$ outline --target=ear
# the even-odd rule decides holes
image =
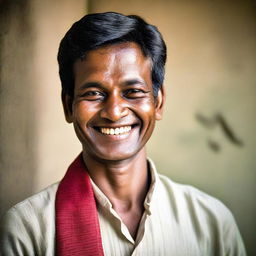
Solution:
[[[73,112],[72,107],[73,101],[73,97],[72,97],[66,93],[62,90],[61,96],[62,100],[63,107],[66,121],[69,123],[72,123],[73,121]]]
[[[162,85],[158,92],[158,94],[156,100],[155,116],[156,120],[161,120],[163,115],[163,109],[165,101],[165,89],[164,85]]]

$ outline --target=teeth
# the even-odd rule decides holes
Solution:
[[[113,128],[100,128],[100,130],[102,134],[113,135],[117,135],[127,133],[131,130],[131,126],[123,126],[125,127]]]

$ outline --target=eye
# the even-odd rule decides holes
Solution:
[[[147,91],[140,89],[134,88],[130,88],[132,89],[129,89],[124,92],[124,96],[127,98],[135,99],[138,98],[142,98],[146,96],[146,94],[150,92],[151,91]]]
[[[104,93],[97,90],[89,90],[87,91],[81,95],[85,100],[92,101],[101,100],[105,97]]]

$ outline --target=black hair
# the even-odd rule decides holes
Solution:
[[[82,59],[86,57],[86,53],[97,48],[108,45],[126,42],[135,42],[141,47],[143,54],[151,59],[152,63],[152,79],[154,95],[156,96],[160,87],[162,86],[164,78],[166,57],[166,45],[160,33],[156,27],[145,22],[141,17],[134,15],[130,15],[126,16],[122,14],[114,12],[107,12],[105,13],[98,13],[86,15],[78,21],[73,24],[60,43],[58,54],[59,72],[63,92],[73,97],[74,89],[73,64],[78,59]]]

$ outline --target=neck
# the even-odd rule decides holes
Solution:
[[[146,150],[142,149],[135,157],[131,159],[127,159],[120,161],[98,161],[90,156],[84,152],[83,155],[84,161],[87,167],[90,176],[95,183],[103,192],[109,199],[113,205],[114,208],[127,208],[127,210],[134,205],[139,205],[143,204],[148,188],[148,176],[146,156]]]

